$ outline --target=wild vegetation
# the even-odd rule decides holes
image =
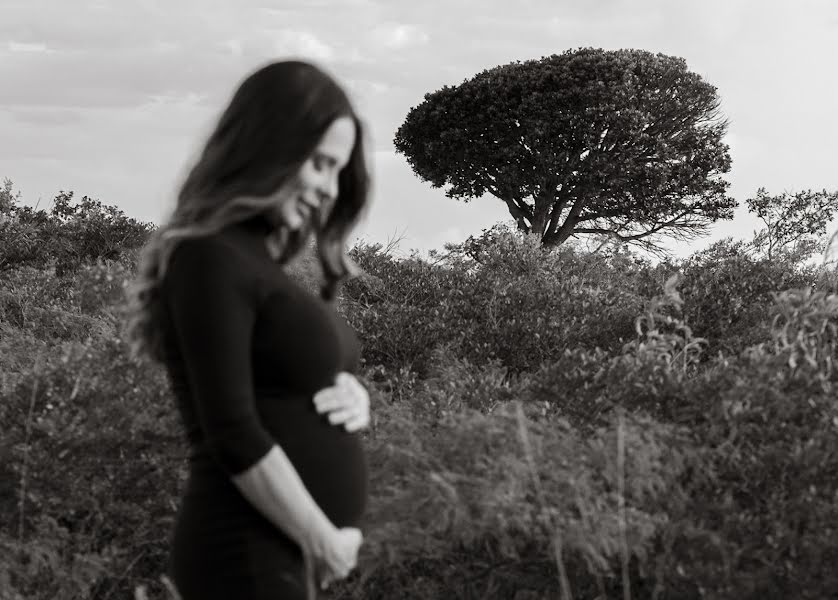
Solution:
[[[373,483],[358,573],[330,593],[335,598],[406,598],[744,599],[838,597],[838,416],[835,388],[838,381],[838,279],[835,272],[798,262],[793,253],[766,255],[750,244],[725,240],[682,261],[653,264],[613,244],[592,252],[570,243],[545,251],[538,240],[500,225],[431,257],[398,259],[381,244],[357,244],[350,253],[367,273],[344,286],[337,308],[356,329],[363,344],[362,379],[372,394],[373,423],[365,435]],[[0,227],[0,429],[0,596],[5,600],[169,598],[163,574],[170,530],[186,473],[184,443],[162,366],[130,357],[123,335],[123,292],[147,227],[91,200],[83,207],[57,203],[66,216],[22,209],[9,200]],[[318,279],[311,257],[304,257],[289,269],[313,290]]]

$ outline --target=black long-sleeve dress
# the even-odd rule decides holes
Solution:
[[[291,279],[271,257],[263,241],[271,226],[264,217],[252,217],[212,235],[183,240],[174,248],[162,288],[165,300],[164,333],[167,371],[190,446],[189,478],[173,533],[170,572],[184,600],[260,600],[304,597],[304,569],[300,547],[260,514],[240,493],[229,478],[257,463],[275,443],[287,454],[313,498],[336,526],[359,526],[367,495],[367,468],[360,437],[328,422],[327,416],[317,414],[311,397],[319,390],[332,385],[339,371],[358,372],[359,342],[350,326],[328,305]]]

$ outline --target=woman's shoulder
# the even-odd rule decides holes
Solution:
[[[232,241],[219,232],[205,235],[184,237],[174,244],[169,257],[165,278],[199,278],[212,277],[228,280],[232,279],[239,280],[246,271],[248,266],[245,257]]]
[[[164,280],[177,279],[186,286],[205,287],[209,285],[235,286],[246,290],[258,300],[280,292],[290,297],[296,295],[295,283],[282,266],[270,259],[263,239],[232,230],[222,230],[216,233],[181,239],[171,253]]]
[[[178,239],[173,245],[170,256],[170,264],[177,262],[187,262],[214,259],[229,262],[230,257],[237,255],[235,245],[221,232],[207,234],[188,236]]]

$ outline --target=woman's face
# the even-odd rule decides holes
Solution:
[[[355,143],[355,122],[349,117],[343,116],[333,121],[320,140],[317,146],[293,178],[284,185],[274,196],[276,203],[274,217],[291,230],[299,230],[319,209],[323,219],[338,195],[338,175],[348,162]]]

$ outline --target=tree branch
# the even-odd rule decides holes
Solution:
[[[527,219],[532,220],[532,212],[529,207],[520,200],[514,197],[510,192],[504,193],[495,185],[487,184],[486,189],[506,204],[511,215],[516,222],[519,230],[526,233],[530,231],[530,226],[527,222]],[[494,180],[490,175],[489,177]]]
[[[636,241],[659,232],[666,227],[677,226],[677,221],[682,218],[691,214],[688,210],[679,214],[667,221],[658,223],[648,230],[641,233],[629,235],[620,235],[616,230],[600,228],[577,228],[572,233],[595,234],[608,235],[625,242]],[[702,225],[698,224],[695,226],[699,227]],[[689,224],[684,224],[689,228]]]
[[[568,239],[574,232],[574,228],[577,222],[578,216],[586,204],[586,199],[581,197],[576,199],[569,213],[564,222],[555,233],[549,231],[543,239],[544,245],[559,245]]]

